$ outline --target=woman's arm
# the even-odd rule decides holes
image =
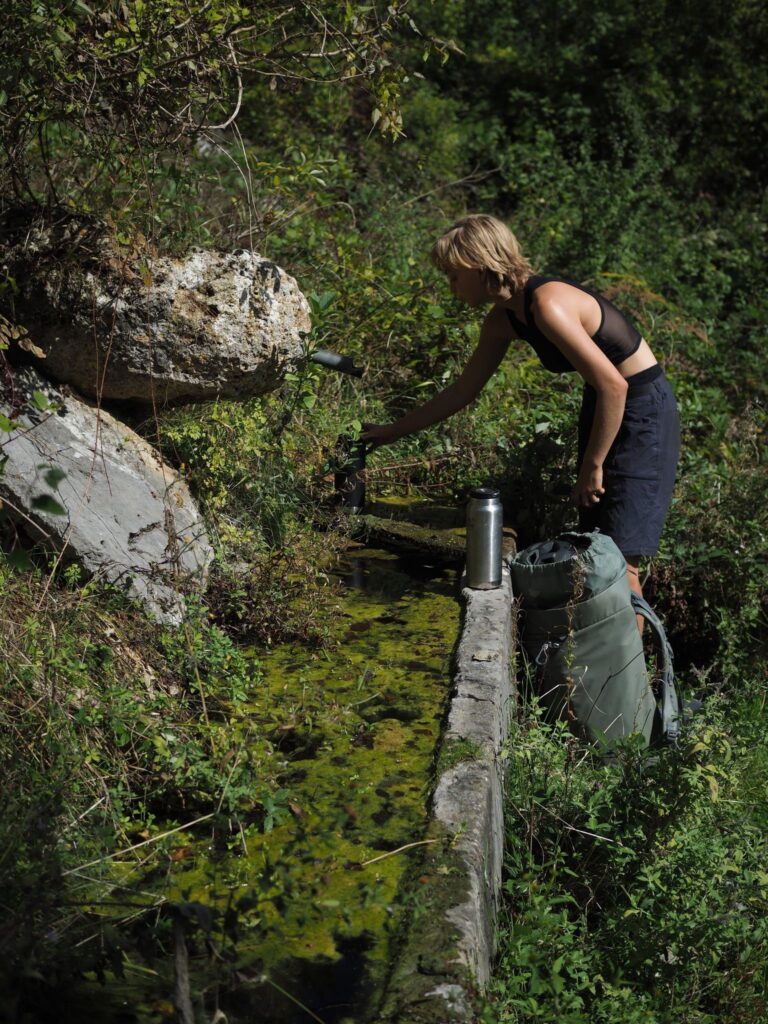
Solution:
[[[603,463],[619,430],[623,417],[627,388],[626,381],[592,339],[582,323],[582,294],[557,281],[539,288],[534,295],[532,313],[539,328],[567,358],[582,377],[598,393],[593,424],[572,496],[576,504],[587,506],[597,503],[604,492],[603,481]]]
[[[373,447],[389,443],[426,428],[451,416],[474,400],[500,364],[512,337],[512,330],[502,309],[494,307],[487,315],[482,325],[479,342],[460,376],[451,384],[425,403],[415,408],[393,423],[382,425],[366,424],[361,438]]]

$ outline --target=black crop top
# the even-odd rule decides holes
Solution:
[[[559,281],[573,286],[595,298],[600,306],[601,320],[598,329],[591,337],[613,365],[618,365],[637,350],[641,341],[641,334],[610,301],[591,289],[567,278],[531,275],[524,286],[524,308],[525,322],[519,320],[508,307],[507,315],[517,335],[533,347],[544,367],[551,372],[569,372],[575,369],[555,344],[544,335],[535,323],[531,309],[534,291],[542,284],[552,281]]]

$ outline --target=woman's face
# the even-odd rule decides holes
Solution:
[[[447,269],[446,276],[452,293],[460,300],[472,307],[480,305],[488,301],[489,297],[486,285],[484,272],[477,268],[455,267]]]

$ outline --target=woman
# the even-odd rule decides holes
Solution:
[[[431,259],[446,275],[453,294],[472,307],[493,304],[482,325],[479,343],[457,380],[424,404],[388,425],[366,424],[363,438],[372,447],[386,444],[445,419],[472,402],[497,368],[513,338],[524,340],[533,347],[545,368],[553,372],[578,372],[585,382],[579,425],[579,469],[571,500],[579,506],[580,527],[584,530],[598,529],[612,537],[626,558],[630,588],[642,596],[639,574],[639,559],[656,553],[674,485],[680,438],[679,418],[673,393],[651,349],[633,325],[603,296],[569,279],[534,275],[512,232],[500,221],[486,214],[465,217],[436,242]]]

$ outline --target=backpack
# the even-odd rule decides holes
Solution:
[[[644,600],[630,591],[624,557],[610,537],[596,531],[588,534],[566,533],[554,540],[532,545],[508,560],[514,593],[520,598],[521,646],[528,661],[534,666],[534,690],[549,719],[566,718],[574,729],[602,748],[631,733],[641,733],[646,744],[657,743],[676,744],[679,733],[679,702],[675,687],[671,649],[660,620]],[[656,696],[649,679],[641,636],[636,623],[636,614],[641,614],[649,624],[657,661],[658,679]]]

